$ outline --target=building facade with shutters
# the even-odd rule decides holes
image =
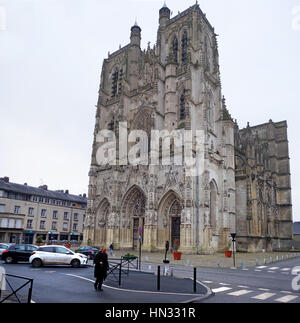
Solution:
[[[0,242],[15,243],[22,243],[35,244],[38,236],[42,236],[44,242],[47,243],[51,242],[62,243],[69,241],[80,243],[83,238],[83,224],[85,219],[87,200],[84,196],[78,196],[72,195],[67,191],[49,191],[46,185],[38,188],[28,186],[27,184],[22,185],[9,182],[9,178],[5,177],[0,180]]]

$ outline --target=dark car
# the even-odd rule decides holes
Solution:
[[[80,253],[85,255],[89,257],[89,259],[92,259],[93,260],[95,256],[99,251],[99,249],[94,247],[88,246],[83,246],[81,247],[74,252],[79,253]]]
[[[8,250],[3,251],[2,256],[2,260],[4,260],[6,264],[17,263],[18,261],[25,262],[29,262],[29,259],[33,251],[36,251],[38,247],[37,247],[33,245],[17,244],[18,245],[13,245],[8,248]]]

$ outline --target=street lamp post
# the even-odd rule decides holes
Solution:
[[[235,262],[236,264],[235,257],[235,247],[236,237],[236,233],[231,233],[232,241],[233,254],[233,258],[234,266],[235,268]]]

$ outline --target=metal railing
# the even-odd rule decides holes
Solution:
[[[33,283],[33,279],[28,278],[20,276],[12,275],[3,273],[2,276],[2,280],[4,275],[5,279],[5,282],[8,287],[9,285],[10,290],[7,296],[6,292],[5,295],[3,299],[1,299],[2,293],[3,292],[0,288],[0,303],[4,303],[4,302],[9,300],[14,295],[18,303],[23,303],[21,299],[19,298],[25,298],[23,297],[18,297],[17,293],[26,287],[29,286],[27,297],[25,297],[26,303],[31,303],[32,295]],[[12,282],[10,282],[9,278],[14,278],[19,279],[27,281],[19,287],[15,289],[12,285]]]

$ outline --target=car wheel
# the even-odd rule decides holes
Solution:
[[[5,263],[8,264],[12,264],[14,262],[13,257],[9,256],[5,258]]]
[[[80,267],[80,261],[78,259],[74,259],[73,261],[72,259],[71,265],[73,268],[77,268]]]
[[[36,268],[41,267],[42,266],[42,262],[41,259],[36,258],[36,260],[35,258],[32,262],[32,266]]]

